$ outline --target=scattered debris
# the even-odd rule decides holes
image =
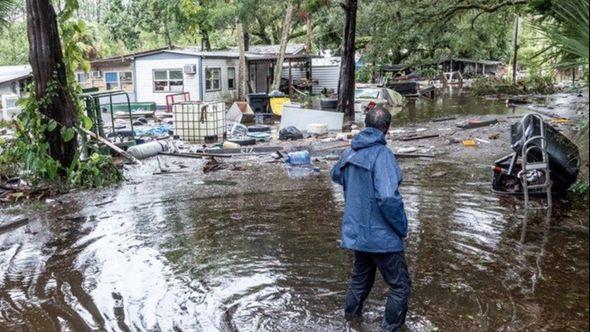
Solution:
[[[301,151],[292,152],[288,153],[286,158],[285,161],[287,164],[294,165],[307,165],[311,164],[310,155],[309,151],[305,150]]]
[[[453,120],[458,119],[455,117],[445,117],[441,118],[437,118],[430,121],[432,122],[441,122]]]
[[[289,127],[282,128],[279,132],[279,140],[295,140],[302,139],[303,135],[301,131],[294,126],[287,126]]]
[[[463,129],[472,129],[477,128],[484,127],[496,124],[498,123],[498,119],[494,119],[490,120],[483,120],[485,121],[477,120],[471,120],[464,123],[460,123],[456,126]]]
[[[129,154],[138,159],[143,159],[155,156],[162,152],[168,151],[170,147],[167,141],[161,141],[157,140],[137,145],[129,147],[127,151]]]
[[[404,141],[420,140],[422,139],[435,138],[441,136],[438,134],[420,135],[412,134],[414,135],[410,135],[399,138],[399,140]]]
[[[0,234],[20,227],[26,224],[29,220],[30,219],[25,217],[13,221],[1,224],[0,225]]]
[[[113,199],[109,200],[97,203],[94,205],[97,207],[106,205],[115,201],[116,200]]]
[[[463,140],[462,142],[465,147],[476,147],[477,145],[477,141],[476,141],[472,139],[466,139],[468,140]]]
[[[439,171],[434,173],[433,173],[429,176],[432,178],[439,178],[444,176],[448,173],[444,171]]]
[[[328,133],[328,128],[326,124],[320,123],[313,123],[315,124],[310,124],[307,126],[307,130],[308,134],[317,136],[324,135]]]
[[[142,163],[136,158],[132,155],[123,150],[111,142],[82,127],[78,128],[88,135],[96,139],[106,145],[113,150],[124,157],[136,164],[141,165]]]
[[[482,143],[486,144],[490,144],[490,141],[484,140],[485,139],[475,138],[476,141]]]
[[[396,154],[400,153],[401,154],[408,153],[412,153],[417,151],[417,148],[413,147],[407,147],[405,148],[401,148],[397,149]]]
[[[216,171],[228,169],[233,170],[242,170],[242,168],[228,163],[222,162],[216,159],[216,157],[209,157],[209,158],[203,167],[203,173],[208,173]]]

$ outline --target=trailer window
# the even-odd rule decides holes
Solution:
[[[205,78],[205,85],[206,91],[216,91],[221,90],[221,84],[220,86],[221,76],[221,69],[219,68],[208,68],[206,69]]]
[[[84,72],[77,72],[76,74],[76,78],[78,83],[83,84],[87,83],[88,81],[89,76],[88,73]]]
[[[119,89],[119,85],[118,74],[117,72],[105,72],[105,86],[106,90],[112,90]]]
[[[235,88],[235,67],[228,67],[227,70],[228,89],[229,90],[234,90]]]
[[[183,78],[183,74],[182,69],[168,69],[164,70],[154,70],[153,74],[154,92],[166,92],[171,91],[178,92],[182,92],[184,83]]]

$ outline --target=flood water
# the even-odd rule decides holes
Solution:
[[[431,119],[441,118],[453,116],[482,116],[496,114],[505,114],[520,113],[516,107],[507,107],[506,99],[487,98],[482,98],[474,97],[468,90],[456,87],[450,87],[439,96],[431,100],[426,98],[412,99],[407,100],[402,112],[396,114],[397,123],[408,124],[420,121],[427,121]]]
[[[182,174],[152,175],[157,163],[152,159],[140,169],[130,170],[129,183],[102,191],[72,193],[52,201],[1,210],[0,222],[28,219],[9,228],[0,228],[0,331],[309,331],[378,330],[384,307],[385,285],[379,278],[366,304],[364,323],[350,326],[343,319],[344,296],[353,256],[339,247],[339,229],[343,206],[342,190],[329,181],[329,162],[320,162],[321,173],[296,180],[288,177],[282,165],[269,163],[267,157],[240,162],[241,170],[224,170],[203,175],[201,159],[176,159],[187,166]],[[426,160],[404,159],[399,161],[406,177],[402,189],[411,228],[406,253],[414,286],[407,325],[410,331],[565,330],[588,331],[589,271],[588,206],[558,199],[550,217],[541,212],[524,214],[520,199],[490,193],[490,174],[485,169]],[[443,169],[448,174],[435,179],[428,175]]]

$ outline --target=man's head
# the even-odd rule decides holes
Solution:
[[[391,116],[390,112],[385,109],[381,106],[377,106],[377,107],[367,112],[365,119],[365,126],[375,128],[386,134],[389,128],[391,121]]]

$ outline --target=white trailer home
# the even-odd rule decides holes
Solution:
[[[237,49],[214,51],[203,51],[193,48],[172,48],[146,54],[135,55],[133,63],[134,93],[138,102],[155,102],[160,108],[166,106],[166,96],[178,93],[189,93],[191,100],[216,101],[230,101],[236,99],[239,54]],[[278,45],[256,45],[250,47],[246,53],[248,85],[248,92],[269,92],[274,67],[279,49]],[[303,45],[288,45],[285,57],[293,62],[311,62],[311,57],[305,53]]]
[[[30,65],[16,65],[14,66],[0,66],[0,120],[8,121],[20,112],[20,108],[16,104],[17,100],[26,94],[26,85],[31,81],[32,71]]]
[[[313,58],[311,64],[312,62],[311,70],[313,78],[312,92],[315,94],[321,93],[323,91],[332,92],[336,92],[338,89],[340,66],[341,58],[336,56],[325,56],[327,57]],[[306,79],[306,72],[308,69],[303,65],[297,65],[291,67],[291,77],[294,85],[298,85],[302,80]],[[285,63],[283,66],[282,77],[284,79],[289,79],[289,64]]]

